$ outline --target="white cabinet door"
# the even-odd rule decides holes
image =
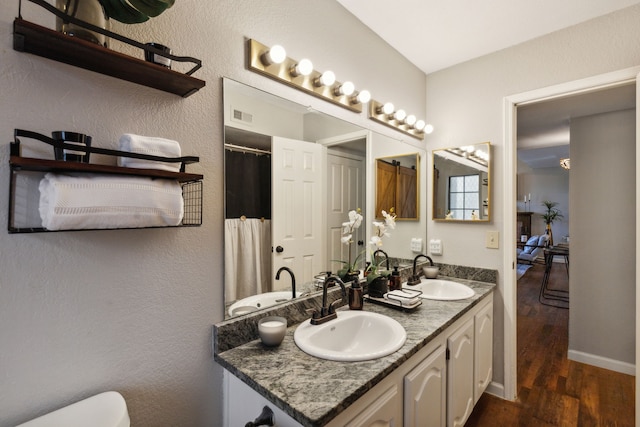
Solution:
[[[473,409],[474,401],[474,318],[472,317],[467,320],[451,335],[447,338],[447,346],[449,351],[449,355],[447,377],[448,386],[447,391],[447,425],[452,427],[463,426]]]
[[[441,345],[404,377],[404,427],[445,427],[446,419],[446,347]]]
[[[487,387],[492,379],[492,375],[493,323],[493,309],[492,296],[489,296],[490,300],[475,316],[475,329],[474,333],[475,347],[474,388],[474,405],[478,400]]]
[[[393,384],[383,392],[373,403],[368,406],[349,422],[345,424],[345,427],[402,427],[402,418],[400,391],[396,384]]]

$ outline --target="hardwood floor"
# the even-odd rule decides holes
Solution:
[[[516,402],[506,401],[486,393],[482,396],[465,426],[580,426],[634,426],[635,416],[635,377],[567,360],[569,310],[540,304],[538,298],[545,265],[535,264],[518,282],[518,336],[517,353],[518,398]],[[550,282],[556,288],[569,288],[564,264],[554,263],[552,269]]]

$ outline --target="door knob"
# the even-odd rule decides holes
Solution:
[[[282,253],[284,250],[285,249],[281,246],[279,244],[276,248],[276,252],[278,253]]]

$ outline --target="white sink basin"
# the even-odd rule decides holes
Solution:
[[[406,332],[402,325],[390,317],[376,313],[361,311],[337,311],[337,318],[320,325],[310,325],[310,319],[300,324],[294,332],[294,341],[301,350],[310,355],[323,359],[338,361],[360,361],[376,359],[390,354],[401,348],[406,339]]]
[[[420,284],[413,286],[405,285],[405,288],[423,291],[420,298],[436,300],[445,300],[449,301],[466,299],[471,297],[475,294],[474,290],[467,286],[456,282],[446,280],[434,279],[422,279]]]
[[[251,296],[235,302],[229,307],[228,312],[230,316],[235,316],[248,313],[256,310],[274,305],[292,299],[292,291],[274,291]],[[296,292],[297,297],[301,296],[301,292]]]

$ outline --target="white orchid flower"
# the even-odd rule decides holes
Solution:
[[[392,229],[395,229],[395,224],[396,226],[395,220],[396,216],[392,214],[390,214],[383,210],[382,213],[383,217],[385,218],[385,222],[388,227]]]
[[[356,211],[354,210],[353,210],[349,212],[349,221],[352,225],[352,228],[355,229],[359,228],[363,219],[363,216]]]
[[[341,237],[341,242],[347,244],[351,243],[352,241],[352,235],[350,234],[348,235],[344,235],[346,236]]]

